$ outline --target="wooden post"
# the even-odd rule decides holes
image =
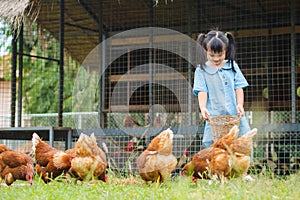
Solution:
[[[60,0],[60,28],[59,33],[60,51],[59,72],[59,88],[58,107],[58,126],[61,127],[63,126],[63,114],[62,116],[63,110],[63,100],[64,98],[63,94],[64,90],[64,0]]]

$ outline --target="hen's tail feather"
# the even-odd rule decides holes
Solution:
[[[35,133],[33,133],[32,140],[32,149],[34,153],[35,151],[37,145],[41,140],[39,136]]]
[[[81,144],[81,148],[85,149],[86,152],[89,152],[89,154],[92,154],[92,149],[90,149],[90,144],[91,140],[89,136],[85,134],[81,133],[79,138],[77,142],[79,145],[79,143]],[[76,152],[79,156],[80,154],[80,148],[78,148]]]
[[[90,136],[90,138],[93,142],[97,144],[97,141],[95,136],[93,132]]]
[[[233,138],[237,138],[239,133],[239,127],[235,125],[235,126],[232,127],[229,133],[231,135],[232,135]]]
[[[78,141],[79,142],[89,143],[89,137],[85,134],[81,133],[79,138]]]
[[[251,138],[255,135],[257,134],[257,128],[255,128],[253,129],[242,136],[240,137]]]

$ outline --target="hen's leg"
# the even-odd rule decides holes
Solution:
[[[39,177],[41,177],[44,182],[47,183],[50,181],[49,176],[48,178],[48,173],[44,167],[42,167],[38,164],[36,164],[36,173],[37,173]]]
[[[5,182],[9,187],[15,180],[12,174],[10,173],[9,173],[5,175]]]
[[[162,177],[158,176],[156,183],[156,188],[158,188],[160,184],[160,178]]]

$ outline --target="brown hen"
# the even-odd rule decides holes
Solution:
[[[192,178],[195,182],[198,178],[205,179],[210,179],[212,175],[215,175],[220,178],[221,177],[228,177],[230,174],[232,167],[231,163],[232,163],[230,155],[227,151],[223,149],[210,146],[210,147],[204,149],[195,154],[190,162],[185,165],[182,169],[180,173],[181,175],[185,175],[192,176]]]
[[[14,181],[19,180],[25,180],[29,183],[31,184],[33,180],[34,174],[34,172],[33,161],[31,157],[25,154],[17,152],[12,150],[7,147],[7,151],[3,151],[0,155],[0,171],[1,179],[4,179],[7,185],[11,185]],[[2,150],[4,149],[3,147]]]
[[[230,130],[228,134],[225,135],[215,142],[214,142],[212,146],[216,148],[225,149],[223,150],[228,150],[229,147],[233,144],[234,140],[238,137],[239,131],[239,130],[238,126],[233,126]]]
[[[39,136],[35,133],[33,133],[32,140],[32,146],[34,154],[34,157],[36,161],[36,172],[43,180],[46,183],[65,173],[70,169],[71,165],[72,156],[62,151],[58,150],[53,147],[52,147],[45,142],[41,140]]]
[[[231,176],[238,177],[243,176],[241,177],[245,178],[250,165],[250,157],[252,149],[253,142],[253,138],[257,133],[257,129],[255,128],[250,131],[242,136],[235,139],[233,143],[230,147],[231,152],[232,152],[231,156],[233,161],[232,167]]]
[[[186,175],[188,176],[192,176],[193,178],[193,180],[197,180],[197,178],[202,178],[207,179],[209,175],[208,172],[209,161],[212,159],[214,150],[212,146],[209,147],[204,149],[203,149],[197,153],[193,156],[191,161],[189,162],[181,169],[180,174],[184,176]]]
[[[169,128],[162,132],[152,140],[145,151],[141,153],[141,154],[137,159],[138,170],[141,177],[145,182],[150,181],[154,182],[156,181],[161,183],[168,177],[170,176],[171,172],[175,169],[177,162],[176,157],[172,154],[173,144],[173,133]]]
[[[248,133],[240,137],[238,137],[239,130],[238,126],[234,126],[229,132],[217,141],[211,146],[207,148],[200,151],[193,156],[192,160],[183,167],[181,171],[181,175],[192,175],[194,181],[198,178],[211,178],[211,176],[215,175],[220,178],[220,177],[224,177],[231,178],[232,176],[237,177],[246,175],[250,164],[250,156],[252,148],[253,138],[257,131],[257,129],[254,129]]]
[[[87,181],[97,179],[106,182],[107,178],[106,173],[107,163],[105,154],[102,150],[97,144],[96,138],[95,138],[94,134],[88,135],[81,133],[81,134],[76,144],[75,148],[68,151],[67,152],[74,155],[74,150],[75,150],[75,157],[71,163],[71,168],[69,171],[70,174],[77,179]]]
[[[0,154],[3,152],[13,150],[11,149],[7,146],[3,144],[0,144]]]

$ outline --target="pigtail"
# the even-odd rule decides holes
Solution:
[[[201,33],[198,35],[197,42],[200,46],[203,46],[203,42],[206,36],[204,33]]]
[[[234,37],[231,32],[226,32],[225,35],[228,39],[228,46],[226,54],[226,58],[230,61],[231,65],[232,68],[234,72],[236,72],[234,68],[235,51],[235,42]]]
[[[206,47],[204,45],[204,41],[206,37],[207,36],[203,33],[201,33],[198,35],[197,42],[197,49],[196,47],[197,51],[196,50],[197,54],[196,59],[197,57],[197,63],[199,63],[201,69],[203,69],[207,58],[206,51]]]

